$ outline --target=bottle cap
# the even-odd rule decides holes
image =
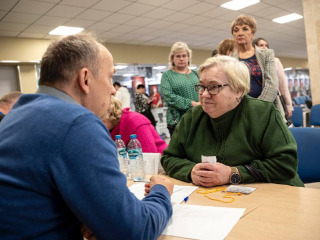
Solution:
[[[115,139],[121,139],[121,135],[117,135],[116,134]]]
[[[130,134],[130,139],[132,139],[136,138],[136,134],[132,134],[131,136]]]

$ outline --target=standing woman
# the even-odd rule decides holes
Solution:
[[[167,124],[171,137],[177,124],[180,120],[183,114],[189,109],[194,106],[200,105],[198,95],[194,89],[194,85],[196,85],[199,80],[197,71],[191,70],[188,68],[191,62],[192,52],[185,43],[181,42],[176,42],[172,47],[169,56],[169,62],[170,70],[163,73],[161,80],[161,89],[164,99],[168,106],[167,111]]]
[[[235,51],[236,51],[237,47],[236,43],[235,43],[234,39],[227,38],[227,39],[222,40],[218,46],[218,54],[223,55],[232,56]]]
[[[288,114],[287,118],[291,118],[293,109],[291,97],[288,86],[288,81],[285,75],[282,63],[281,63],[280,59],[275,57],[275,61],[277,74],[279,82],[279,90],[282,97],[283,95],[283,98],[285,102],[287,110],[286,114]],[[258,38],[253,40],[253,45],[255,45],[263,49],[269,49],[269,46],[267,41],[263,38]]]
[[[237,45],[237,50],[232,56],[240,61],[245,62],[250,69],[250,79],[251,83],[249,96],[274,103],[276,107],[280,112],[285,122],[285,114],[278,95],[278,78],[276,73],[276,69],[273,50],[269,49],[261,49],[252,45],[253,38],[257,28],[256,20],[249,16],[241,15],[233,21],[231,25],[231,32]]]

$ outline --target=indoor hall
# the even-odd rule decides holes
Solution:
[[[167,124],[168,104],[164,99],[161,87],[162,74],[170,69],[168,56],[172,45],[179,41],[185,42],[192,51],[190,70],[196,70],[213,52],[222,40],[233,37],[230,27],[232,21],[242,14],[252,16],[257,22],[257,31],[253,38],[264,38],[283,66],[294,110],[292,120],[294,119],[292,132],[297,139],[299,159],[316,159],[311,166],[303,161],[305,167],[300,168],[301,173],[306,175],[308,187],[319,188],[318,177],[313,178],[307,175],[317,175],[319,168],[316,149],[317,140],[311,140],[311,135],[300,136],[302,129],[318,128],[316,109],[312,117],[312,107],[320,103],[320,56],[320,37],[318,29],[319,23],[319,0],[262,0],[255,4],[238,10],[233,10],[222,7],[229,0],[156,0],[94,0],[90,1],[76,0],[0,0],[0,96],[12,91],[20,91],[25,94],[37,92],[40,75],[40,60],[51,41],[57,37],[48,33],[60,26],[75,27],[94,33],[103,43],[112,54],[117,71],[113,77],[113,82],[118,82],[129,90],[130,98],[130,109],[135,112],[134,97],[137,85],[144,84],[146,93],[150,96],[157,93],[162,97],[162,106],[151,108],[156,124],[156,130],[161,138],[170,143],[170,135]],[[278,23],[272,20],[292,13],[302,15],[302,18],[286,23]],[[230,239],[236,236],[237,231],[231,234]],[[309,144],[309,140],[316,145]],[[298,197],[298,192],[293,194]]]

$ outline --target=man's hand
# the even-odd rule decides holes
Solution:
[[[150,178],[150,183],[146,183],[145,186],[145,196],[147,196],[149,194],[152,187],[157,184],[160,184],[166,187],[170,194],[171,196],[172,194],[174,185],[173,184],[170,180],[167,179],[162,176],[155,175]]]
[[[91,229],[89,229],[83,224],[82,223],[80,230],[84,238],[88,239],[89,240],[97,240],[93,235],[93,233],[89,230]]]
[[[198,185],[206,187],[212,187],[214,186],[228,184],[231,173],[231,167],[220,163],[215,164],[209,163],[197,163],[193,168],[191,172],[191,174],[192,182],[196,185]]]

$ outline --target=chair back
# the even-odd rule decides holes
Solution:
[[[299,97],[294,97],[293,99],[296,105],[298,106],[302,104],[302,103]]]
[[[312,101],[311,97],[308,95],[306,96],[305,96],[307,101]]]
[[[293,110],[292,115],[290,119],[292,123],[295,127],[302,127],[303,125],[303,112],[302,107],[298,107],[294,106],[294,112]]]
[[[310,125],[312,126],[317,125],[315,126],[320,126],[320,104],[316,104],[311,107],[310,114]]]
[[[297,145],[299,163],[298,164],[298,173],[301,180],[305,183],[316,182],[320,182],[320,129],[314,128],[304,127],[306,128],[289,128],[293,135],[296,141]]]
[[[301,102],[301,104],[306,104],[306,100],[305,96],[300,96],[299,98]]]

